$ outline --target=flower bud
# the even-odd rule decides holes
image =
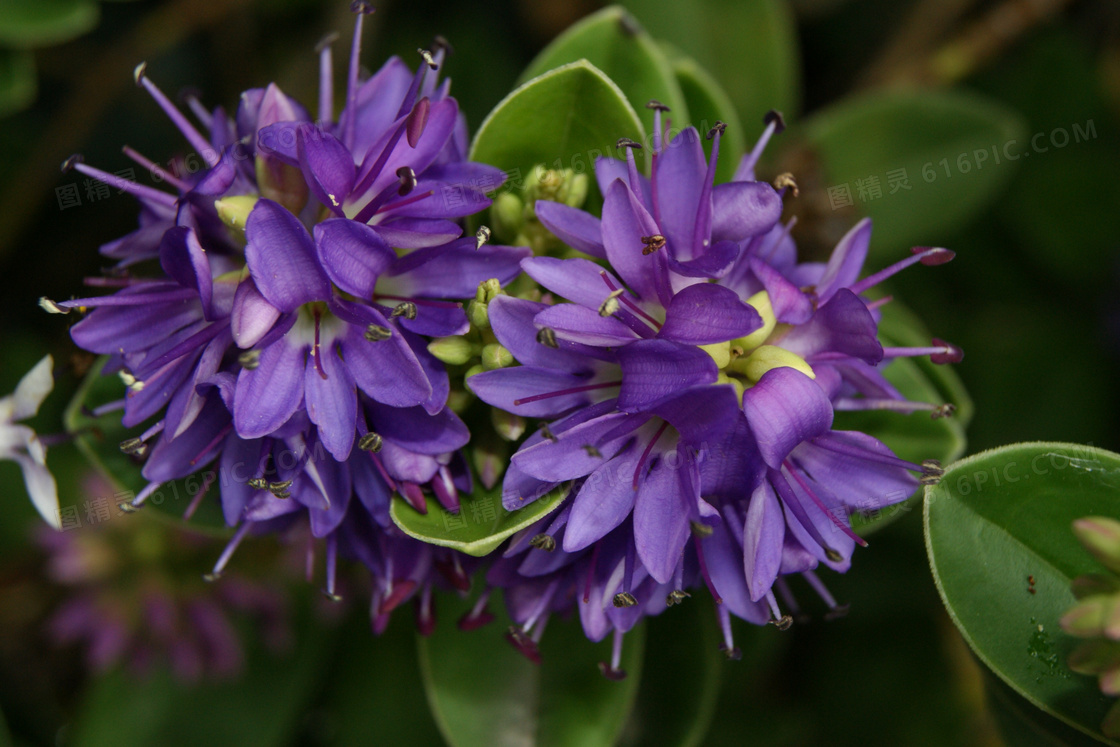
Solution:
[[[219,217],[227,226],[238,231],[244,231],[247,218],[259,198],[254,195],[238,195],[225,198],[215,201],[215,207]]]
[[[484,346],[482,350],[482,365],[485,370],[491,370],[508,367],[514,365],[515,361],[509,350],[497,343],[492,343]]]
[[[1073,521],[1073,531],[1081,542],[1100,563],[1115,573],[1120,573],[1120,522],[1106,517],[1087,517]]]
[[[434,339],[427,346],[429,352],[445,364],[454,365],[461,365],[467,363],[476,353],[475,345],[464,337],[456,335]]]

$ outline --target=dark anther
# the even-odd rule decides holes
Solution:
[[[951,403],[945,403],[935,408],[931,413],[931,419],[937,419],[949,417],[955,412],[956,406]]]
[[[643,146],[639,143],[627,137],[617,139],[616,148],[632,148],[637,150],[641,150]]]
[[[644,246],[642,251],[643,255],[648,255],[665,246],[666,240],[664,236],[659,234],[655,234],[650,236],[643,236],[641,240]]]
[[[826,621],[830,621],[840,619],[846,617],[850,609],[850,605],[846,604],[833,607],[823,616]]]
[[[431,44],[433,50],[444,50],[449,55],[453,54],[454,50],[447,38],[441,35],[436,35],[433,39],[432,46]]]
[[[202,580],[207,583],[212,583],[216,581],[221,578],[221,572],[211,572],[209,573],[202,574]]]
[[[769,623],[774,625],[780,630],[784,631],[789,629],[793,623],[793,618],[788,614],[783,616],[779,619],[773,619],[769,620]]]
[[[933,474],[940,475],[944,474],[944,470],[939,460],[935,459],[929,459],[922,461],[921,466],[924,474]]]
[[[370,324],[364,332],[364,336],[367,341],[375,342],[389,339],[392,334],[390,328],[375,324]]]
[[[375,9],[372,4],[364,0],[354,0],[350,6],[350,11],[354,13],[367,14],[371,14],[375,12]]]
[[[602,458],[602,454],[594,445],[590,444],[585,444],[580,447],[585,450],[589,457],[596,458]]]
[[[709,140],[713,139],[717,133],[721,135],[723,134],[727,127],[726,123],[719,120],[717,120],[715,124],[708,132],[706,136]]]
[[[343,597],[324,588],[322,591],[324,597],[330,601],[336,603],[343,602]]]
[[[713,528],[710,526],[701,522],[693,521],[691,524],[691,530],[696,536],[703,537],[709,537],[713,532]]]
[[[84,163],[84,156],[81,154],[73,154],[65,160],[61,165],[61,169],[62,173],[67,173],[73,169],[76,164],[80,163]]]
[[[839,552],[834,549],[830,547],[825,547],[824,550],[828,559],[833,562],[840,562],[843,560],[843,556]]]
[[[933,338],[932,345],[946,348],[943,352],[935,353],[930,356],[930,360],[935,364],[960,363],[963,359],[964,353],[959,347],[938,338]]]
[[[398,192],[398,196],[406,196],[414,190],[417,184],[417,177],[415,172],[410,166],[402,166],[395,171],[400,180],[400,185]]]
[[[538,343],[551,348],[557,348],[559,347],[554,330],[546,327],[539,330],[536,337]]]
[[[374,432],[370,431],[361,437],[358,442],[359,448],[365,451],[376,453],[380,451],[383,445],[383,440],[381,436]]]
[[[530,539],[529,544],[533,547],[548,552],[554,551],[556,547],[556,543],[554,538],[547,534],[542,533],[536,535]]]
[[[670,107],[655,99],[653,99],[646,103],[646,108],[649,109],[664,112],[669,112],[671,111]]]
[[[940,483],[941,475],[937,474],[924,474],[919,480],[919,484],[923,486],[934,486]]]
[[[61,306],[54,301],[44,296],[39,299],[38,305],[44,310],[52,314],[61,314],[63,315],[71,313],[71,309]]]
[[[782,113],[776,110],[771,110],[763,117],[763,123],[768,125],[772,122],[776,123],[775,128],[775,133],[780,133],[784,131],[786,127]]]
[[[140,510],[140,506],[135,505],[128,501],[124,501],[117,504],[120,511],[124,513],[135,513]]]
[[[620,608],[631,607],[637,605],[637,600],[630,592],[620,592],[613,597],[613,606]]]
[[[265,478],[261,477],[249,479],[248,485],[256,490],[264,490],[268,488],[268,482]]]
[[[774,189],[779,190],[788,187],[794,197],[799,197],[799,188],[792,173],[787,172],[778,175],[773,182]]]
[[[726,644],[721,644],[720,651],[726,656],[728,660],[737,661],[742,658],[741,650],[737,647],[727,648]]]
[[[488,226],[482,225],[475,234],[476,244],[476,250],[480,249],[484,245],[491,239],[491,231]]]
[[[120,442],[120,450],[125,454],[141,456],[147,451],[147,445],[139,438],[131,438]]]
[[[421,48],[416,50],[421,56],[423,60],[431,70],[438,70],[438,65],[434,59],[430,51]]]
[[[612,291],[599,307],[598,312],[600,316],[605,317],[613,315],[619,308],[619,304],[618,297],[623,293],[622,289]]]
[[[179,90],[178,95],[179,102],[189,102],[192,100],[197,100],[201,98],[201,90],[195,86],[187,86]]]
[[[614,681],[620,681],[626,678],[627,674],[625,670],[612,668],[606,661],[599,661],[598,665],[602,675],[609,680]]]
[[[339,37],[339,32],[331,32],[324,36],[317,44],[315,48],[316,53],[322,53],[327,48],[331,46]]]
[[[540,430],[542,437],[549,441],[553,442],[557,442],[558,438],[552,433],[547,423],[541,423]]]
[[[406,301],[399,304],[395,307],[391,313],[391,317],[397,317],[402,316],[406,319],[413,320],[417,317],[417,309],[416,304],[410,301]]]
[[[147,62],[140,62],[134,69],[134,83],[139,86],[146,73]]]
[[[255,349],[242,352],[238,357],[238,362],[247,370],[255,370],[259,365],[260,355],[260,351]]]
[[[681,590],[672,590],[667,596],[666,602],[667,606],[671,606],[682,603],[687,598],[691,596],[688,592]]]
[[[272,482],[268,483],[268,489],[276,498],[285,499],[290,497],[290,489],[293,483],[292,479],[283,481]]]

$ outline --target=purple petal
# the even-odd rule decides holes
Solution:
[[[156,343],[173,335],[179,330],[203,317],[199,300],[173,300],[166,303],[155,303],[102,306],[94,309],[71,329],[71,336],[78,345],[95,353],[108,354],[146,349]],[[124,297],[155,292],[182,292],[178,284],[167,282],[142,284],[119,291],[114,297]]]
[[[606,195],[612,184],[619,179],[634,189],[634,185],[630,184],[628,162],[624,159],[618,159],[607,157],[598,157],[595,162],[595,169],[596,179],[601,194]],[[638,178],[641,203],[648,208],[652,210],[651,187],[649,179],[639,173]]]
[[[715,186],[712,193],[713,209],[712,241],[730,240],[738,242],[769,231],[780,220],[783,207],[782,199],[769,183],[762,182],[731,182]]]
[[[713,587],[729,610],[737,616],[757,625],[765,624],[769,617],[769,612],[764,605],[752,602],[743,571],[742,552],[736,538],[731,537],[732,528],[722,522],[714,525],[712,535],[702,540],[702,550]]]
[[[742,301],[737,294],[725,287],[709,283],[699,283],[685,287],[675,295],[666,311],[665,321],[657,337],[690,345],[704,345],[722,342],[745,336],[763,326],[763,321],[757,310]]]
[[[512,458],[511,462],[528,475],[543,480],[558,482],[584,476],[599,468],[612,458],[631,438],[633,431],[641,425],[645,419],[621,413],[611,413],[571,427],[554,441],[546,439],[527,448],[523,447]]]
[[[659,230],[652,218],[641,205],[628,186],[620,181],[615,181],[606,193],[603,211],[603,231],[604,245],[610,264],[633,291],[646,301],[660,300],[666,305],[671,296],[664,264],[666,254],[662,249],[647,255],[643,253],[646,247],[642,238],[659,234]]]
[[[488,304],[488,314],[491,327],[500,344],[507,348],[519,362],[525,365],[557,369],[576,374],[589,374],[592,370],[589,359],[579,354],[541,344],[537,339],[537,328],[533,322],[536,315],[549,307],[544,304],[521,299],[506,295],[499,295]]]
[[[666,340],[638,340],[620,349],[618,355],[623,372],[621,389],[619,393],[619,410],[635,412],[685,388],[715,382],[719,373],[714,360],[702,350]]]
[[[208,320],[212,319],[211,312],[211,304],[213,293],[213,285],[209,261],[193,230],[179,225],[167,230],[160,245],[160,263],[163,270],[181,285],[198,291],[204,313]]]
[[[531,250],[526,247],[513,247],[490,245],[477,249],[474,237],[454,242],[450,245],[416,250],[395,262],[386,274],[379,292],[408,297],[465,299],[474,297],[479,284],[494,277],[504,286],[520,274],[520,261],[531,255]]]
[[[668,258],[668,266],[673,272],[688,277],[711,278],[721,278],[728,273],[741,253],[740,247],[737,243],[729,241],[719,241],[710,245],[704,253],[694,259],[682,262],[672,257]]]
[[[612,288],[619,289],[625,288],[617,277],[596,263],[580,258],[575,258],[563,260],[549,257],[533,257],[522,262],[522,269],[531,277],[547,289],[568,300],[596,311],[612,292]],[[630,300],[636,302],[635,296],[625,293]]]
[[[388,473],[396,480],[423,484],[428,482],[434,478],[440,467],[438,460],[431,456],[414,452],[404,448],[391,441],[385,441],[379,456]]]
[[[538,200],[535,204],[535,212],[538,219],[544,226],[566,244],[572,248],[600,259],[607,259],[603,243],[601,221],[597,218],[582,210],[557,202]]]
[[[375,224],[375,227],[384,240],[391,246],[407,249],[415,249],[441,245],[458,238],[463,234],[462,228],[456,223],[451,221],[404,217],[390,219]]]
[[[242,369],[238,376],[234,405],[234,424],[239,435],[244,439],[258,438],[271,434],[279,428],[295,413],[303,399],[304,389],[304,346],[291,346],[285,338],[270,345],[261,352],[258,365],[254,370]]]
[[[831,404],[823,391],[814,381],[801,372],[789,367],[778,367],[767,372],[758,383],[744,393],[744,411],[764,461],[772,468],[777,469],[790,452],[801,442],[826,433],[831,427],[833,415]]]
[[[745,577],[752,601],[759,601],[769,592],[780,570],[785,532],[785,519],[777,497],[769,483],[764,480],[751,496],[743,532],[743,556]]]
[[[633,475],[643,450],[636,444],[589,474],[573,500],[572,507],[562,545],[564,552],[575,552],[583,549],[600,539],[623,522],[633,509],[637,492],[633,484]]]
[[[332,282],[342,290],[362,299],[371,299],[378,278],[398,257],[374,228],[345,218],[327,220],[315,225],[313,232],[317,253],[322,266]]]
[[[275,202],[261,198],[250,213],[246,223],[246,262],[259,291],[271,304],[283,312],[290,312],[307,302],[326,299],[331,295],[330,285],[315,256],[315,246],[308,232],[295,216]]]
[[[634,506],[634,538],[638,556],[651,576],[661,583],[668,583],[673,577],[675,569],[681,558],[690,531],[688,506],[696,502],[700,490],[696,463],[690,456],[677,454],[678,458],[674,460],[663,458],[658,461],[650,472],[641,479]]]
[[[328,459],[309,462],[308,471],[314,470],[330,504],[325,508],[309,507],[309,515],[312,537],[324,537],[337,529],[345,517],[352,493],[350,471],[345,464]],[[293,500],[297,497],[295,486],[293,486]]]
[[[741,413],[734,388],[729,385],[702,385],[683,390],[655,404],[649,411],[674,425],[685,443],[708,448],[721,440],[735,424]]]
[[[470,324],[462,303],[444,302],[437,302],[416,300],[417,314],[416,319],[398,318],[398,323],[406,329],[417,334],[432,337],[440,337],[467,334]]]
[[[339,140],[329,133],[312,124],[301,124],[296,128],[297,153],[300,167],[308,186],[319,201],[338,215],[343,216],[342,206],[354,186],[356,168],[352,154]]]
[[[838,354],[858,359],[873,365],[883,360],[883,348],[877,337],[877,325],[874,318],[862,300],[848,289],[840,288],[827,303],[822,306],[808,323],[794,328],[782,341],[782,346],[812,362],[813,357],[819,354]]]
[[[224,439],[216,439],[228,425],[230,421],[229,413],[219,397],[215,396],[208,400],[194,423],[176,438],[162,437],[147,460],[142,471],[145,478],[153,482],[165,482],[187,476],[206,464],[218,454]]]
[[[827,302],[837,290],[848,287],[857,280],[867,255],[871,232],[871,220],[866,218],[854,226],[838,243],[830,258],[823,275],[817,284],[817,293],[821,304]]]
[[[320,373],[313,356],[308,355],[304,377],[305,389],[304,396],[309,419],[318,426],[319,438],[328,451],[340,462],[348,458],[354,441],[357,403],[354,381],[345,364],[340,360],[334,345],[320,347],[320,363],[325,377]]]
[[[549,328],[555,331],[558,340],[565,340],[585,345],[607,347],[623,346],[638,339],[637,335],[625,324],[613,317],[603,317],[596,311],[580,305],[569,303],[562,303],[545,309],[535,317],[534,324],[539,328]]]
[[[430,414],[421,407],[393,408],[373,402],[367,406],[373,430],[383,437],[411,451],[424,454],[437,455],[457,450],[466,445],[470,437],[467,427],[457,415],[447,407],[434,414]]]
[[[250,348],[257,344],[273,327],[281,315],[280,311],[266,300],[259,292],[251,276],[248,276],[240,282],[235,293],[230,323],[234,340],[241,349]]]
[[[796,462],[818,482],[827,482],[831,493],[840,501],[852,509],[868,512],[903,501],[915,492],[919,481],[905,467],[874,461],[872,457],[876,455],[885,460],[894,460],[894,453],[881,442],[869,435],[852,431],[830,431],[797,451]],[[869,454],[866,460],[822,448],[818,444],[835,444],[844,449]]]
[[[654,182],[657,194],[658,221],[668,241],[672,255],[679,260],[693,259],[693,236],[697,220],[699,201],[704,187],[707,165],[698,133],[694,128],[686,128],[671,140],[658,157]]]
[[[588,378],[564,372],[532,366],[520,366],[489,371],[476,374],[467,379],[467,388],[485,402],[515,414],[532,417],[552,417],[569,410],[590,404],[598,390],[580,391],[581,387],[588,385]],[[535,396],[556,392],[566,393],[520,404],[514,404],[521,400]]]
[[[751,270],[762,284],[767,292],[773,311],[778,322],[799,325],[809,321],[813,313],[812,301],[807,294],[770,265],[752,256],[749,261]]]
[[[264,442],[258,439],[248,440],[237,438],[228,438],[222,451],[220,466],[223,479],[221,486],[221,500],[223,515],[228,526],[234,526],[239,523],[243,512],[256,490],[248,482],[264,472],[262,447]]]
[[[423,403],[432,395],[432,387],[417,357],[398,330],[394,329],[380,313],[367,307],[363,307],[363,314],[369,318],[369,323],[388,328],[393,332],[388,339],[372,342],[364,338],[362,330],[352,324],[341,341],[343,357],[359,388],[375,400],[396,407],[409,407]]]

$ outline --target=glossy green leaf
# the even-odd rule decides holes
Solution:
[[[1069,586],[1074,577],[1100,569],[1070,531],[1073,519],[1089,515],[1118,515],[1120,480],[1120,455],[1088,446],[1057,443],[1024,443],[988,451],[951,465],[938,485],[927,488],[925,498],[925,532],[927,549],[936,584],[950,616],[976,655],[1009,687],[1039,709],[1082,732],[1110,744],[1099,732],[1099,726],[1112,701],[1098,691],[1096,679],[1071,673],[1066,662],[1078,640],[1062,633],[1058,620],[1076,602]]]
[[[615,144],[622,136],[644,143],[645,130],[633,108],[617,85],[590,62],[578,61],[548,72],[520,86],[495,107],[480,126],[471,147],[469,160],[487,163],[505,170],[510,176],[505,188],[513,188],[517,182],[526,178],[535,166],[543,164],[551,168],[569,168],[578,173],[591,171],[596,157],[615,155]]]
[[[429,543],[452,548],[473,556],[484,556],[496,549],[504,540],[557,509],[568,493],[568,485],[563,485],[515,512],[507,511],[502,504],[500,487],[490,491],[475,491],[471,496],[461,496],[461,511],[456,515],[445,510],[433,496],[427,496],[427,513],[421,514],[399,496],[393,499],[390,508],[390,515],[395,524],[408,535]]]
[[[30,48],[62,42],[83,34],[95,27],[99,17],[99,6],[90,0],[5,0],[0,6],[0,45]]]
[[[720,638],[713,611],[713,602],[705,593],[696,595],[646,622],[646,658],[635,704],[623,745],[657,744],[681,747],[695,747],[702,744],[716,710],[723,674],[731,667],[755,668],[755,647],[749,644],[742,661],[730,662],[720,651]]]
[[[255,645],[243,675],[234,680],[186,685],[175,680],[163,668],[144,681],[118,669],[92,682],[66,743],[75,747],[117,747],[121,745],[159,745],[163,747],[267,747],[290,744],[293,732],[301,722],[307,706],[326,670],[332,641],[313,621],[309,611],[304,611],[302,623],[296,630],[298,644],[285,654],[274,654]]]
[[[900,358],[890,362],[884,370],[884,375],[906,399],[921,402],[954,404],[958,409],[951,417],[934,419],[927,412],[901,413],[881,410],[837,413],[834,428],[842,430],[855,430],[869,434],[882,441],[900,457],[917,464],[929,459],[936,459],[947,465],[964,454],[967,442],[965,431],[972,409],[971,400],[951,366],[936,365],[924,358]],[[897,302],[893,301],[883,306],[880,324],[880,338],[885,346],[929,345],[930,338],[913,313]],[[910,498],[869,515],[853,514],[852,525],[864,537],[912,511],[921,494],[919,490]]]
[[[676,122],[689,122],[688,106],[672,68],[661,50],[635,18],[620,6],[610,6],[579,21],[564,32],[545,48],[530,64],[518,81],[522,83],[563,65],[584,59],[594,65],[618,85],[635,110],[639,111],[647,132],[653,129],[653,112],[645,108],[649,100],[657,100],[670,107]]]
[[[719,81],[730,96],[745,122],[758,122],[767,111],[776,108],[792,118],[799,106],[800,84],[799,58],[795,20],[787,2],[780,0],[753,0],[749,2],[732,2],[728,0],[623,0],[622,4],[642,20],[654,38],[671,42],[693,58]]]
[[[590,747],[614,745],[630,710],[640,680],[645,631],[640,626],[626,635],[622,663],[629,676],[618,683],[602,677],[597,662],[610,659],[610,638],[596,644],[586,640],[577,619],[550,621],[541,643],[542,665],[534,665],[504,639],[510,622],[495,599],[490,602],[496,621],[477,631],[463,633],[450,623],[470,609],[469,602],[444,595],[438,601],[438,615],[444,621],[429,638],[419,638],[420,663],[430,706],[444,737],[452,747],[503,747],[509,745],[551,747]]]
[[[803,133],[822,165],[825,187],[831,191],[826,204],[840,208],[847,193],[855,210],[865,212],[875,220],[871,256],[887,262],[912,245],[925,245],[950,235],[995,197],[1015,171],[1016,161],[1008,160],[1006,153],[1019,151],[1026,145],[1024,124],[1016,114],[982,97],[959,93],[900,91],[870,94],[824,110],[805,123]]]
[[[25,108],[33,101],[37,93],[37,75],[33,57],[30,53],[0,48],[0,117]]]
[[[691,124],[695,125],[701,133],[705,133],[719,120],[728,126],[720,139],[719,162],[717,166],[716,183],[730,181],[743,155],[746,141],[743,128],[733,103],[718,82],[694,60],[668,45],[663,44],[670,59],[671,66],[686,100]],[[706,155],[710,158],[712,141],[705,138],[703,142]],[[673,118],[678,127],[684,124],[679,119]]]

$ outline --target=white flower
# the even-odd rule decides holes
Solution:
[[[46,451],[35,432],[27,426],[15,423],[35,415],[43,401],[53,388],[53,358],[48,355],[41,360],[21,379],[14,393],[0,400],[0,459],[9,459],[17,461],[21,467],[28,492],[35,507],[46,521],[57,530],[61,528],[60,513],[55,480],[48,470],[45,461]]]

